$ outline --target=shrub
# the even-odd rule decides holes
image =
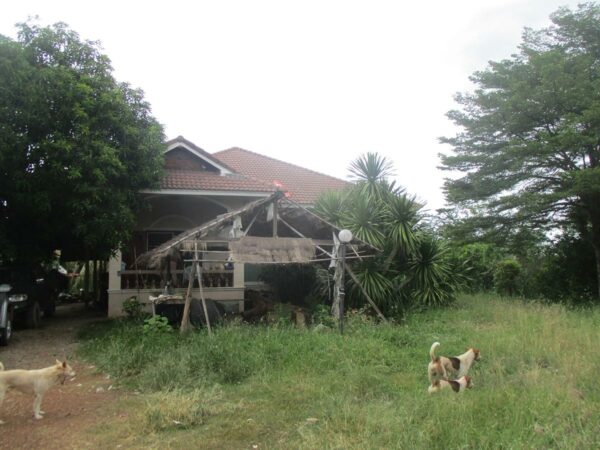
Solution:
[[[141,318],[143,305],[139,301],[136,296],[132,296],[124,301],[122,305],[122,310],[126,315],[129,319],[136,319]]]
[[[515,258],[507,258],[497,264],[494,274],[494,284],[497,291],[502,294],[513,296],[517,294],[519,290],[519,280],[522,269],[520,264]]]
[[[172,331],[172,328],[169,324],[167,317],[157,315],[144,320],[143,331],[145,334],[154,333],[167,333]]]

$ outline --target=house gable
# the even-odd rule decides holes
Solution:
[[[217,173],[221,175],[229,175],[235,173],[235,171],[202,149],[186,139],[182,135],[176,138],[171,140],[166,143],[167,147],[165,151],[165,168],[168,169],[209,171]]]
[[[219,174],[219,169],[205,160],[193,154],[187,149],[181,147],[177,147],[165,153],[165,160],[164,165],[165,169],[183,170],[202,171],[207,171]]]

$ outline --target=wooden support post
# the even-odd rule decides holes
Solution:
[[[212,335],[212,333],[210,321],[207,310],[206,302],[203,294],[203,290],[201,273],[199,264],[197,264],[196,267],[196,272],[199,282],[199,286],[201,299],[204,313],[208,331],[208,335]]]
[[[192,269],[190,276],[182,318],[180,329],[181,334],[182,333],[188,332],[190,323],[189,318],[192,298],[191,294],[193,285],[194,276],[196,276],[198,280],[202,304],[206,322],[209,335],[212,335],[212,332],[205,299],[203,293],[203,289],[202,280],[197,243],[195,243],[194,257]]]
[[[335,261],[334,284],[334,292],[331,311],[333,317],[339,321],[341,312],[340,307],[340,293],[343,288],[342,286],[343,280],[342,271],[341,260],[337,254]]]
[[[189,316],[191,301],[191,294],[193,286],[194,277],[193,275],[195,272],[195,266],[198,261],[194,260],[192,268],[192,272],[190,273],[189,282],[186,294],[183,314],[181,323],[180,327],[180,331],[182,334],[188,331],[189,327]]]
[[[345,258],[346,256],[346,244],[341,242],[340,247],[341,271],[341,277],[339,289],[339,322],[340,334],[343,334],[344,320],[344,308],[345,296],[344,275],[346,264]]]
[[[276,198],[273,203],[273,237],[276,238],[278,233],[278,228],[277,230],[278,222],[278,202]]]

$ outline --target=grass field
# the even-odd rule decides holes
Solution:
[[[336,332],[245,326],[219,328],[211,339],[201,331],[182,338],[175,333],[158,336],[144,335],[140,326],[117,321],[97,325],[83,333],[79,355],[113,376],[127,389],[142,394],[127,397],[119,407],[131,410],[130,419],[90,437],[99,445],[107,445],[117,439],[131,447],[168,448],[296,448],[300,449],[401,448],[411,449],[486,448],[600,448],[600,359],[597,351],[600,340],[600,309],[570,311],[558,306],[547,306],[487,296],[465,296],[452,308],[416,314],[400,325],[373,325],[358,317],[351,318],[343,337]],[[473,345],[481,350],[482,359],[471,371],[475,387],[459,396],[450,391],[428,396],[426,369],[430,344],[436,340],[441,341],[440,354],[456,355]]]

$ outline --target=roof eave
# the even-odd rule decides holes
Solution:
[[[139,192],[143,194],[162,195],[173,195],[196,196],[228,196],[251,197],[267,197],[273,193],[273,191],[249,191],[227,190],[209,190],[179,189],[160,189],[150,190],[142,190]]]

